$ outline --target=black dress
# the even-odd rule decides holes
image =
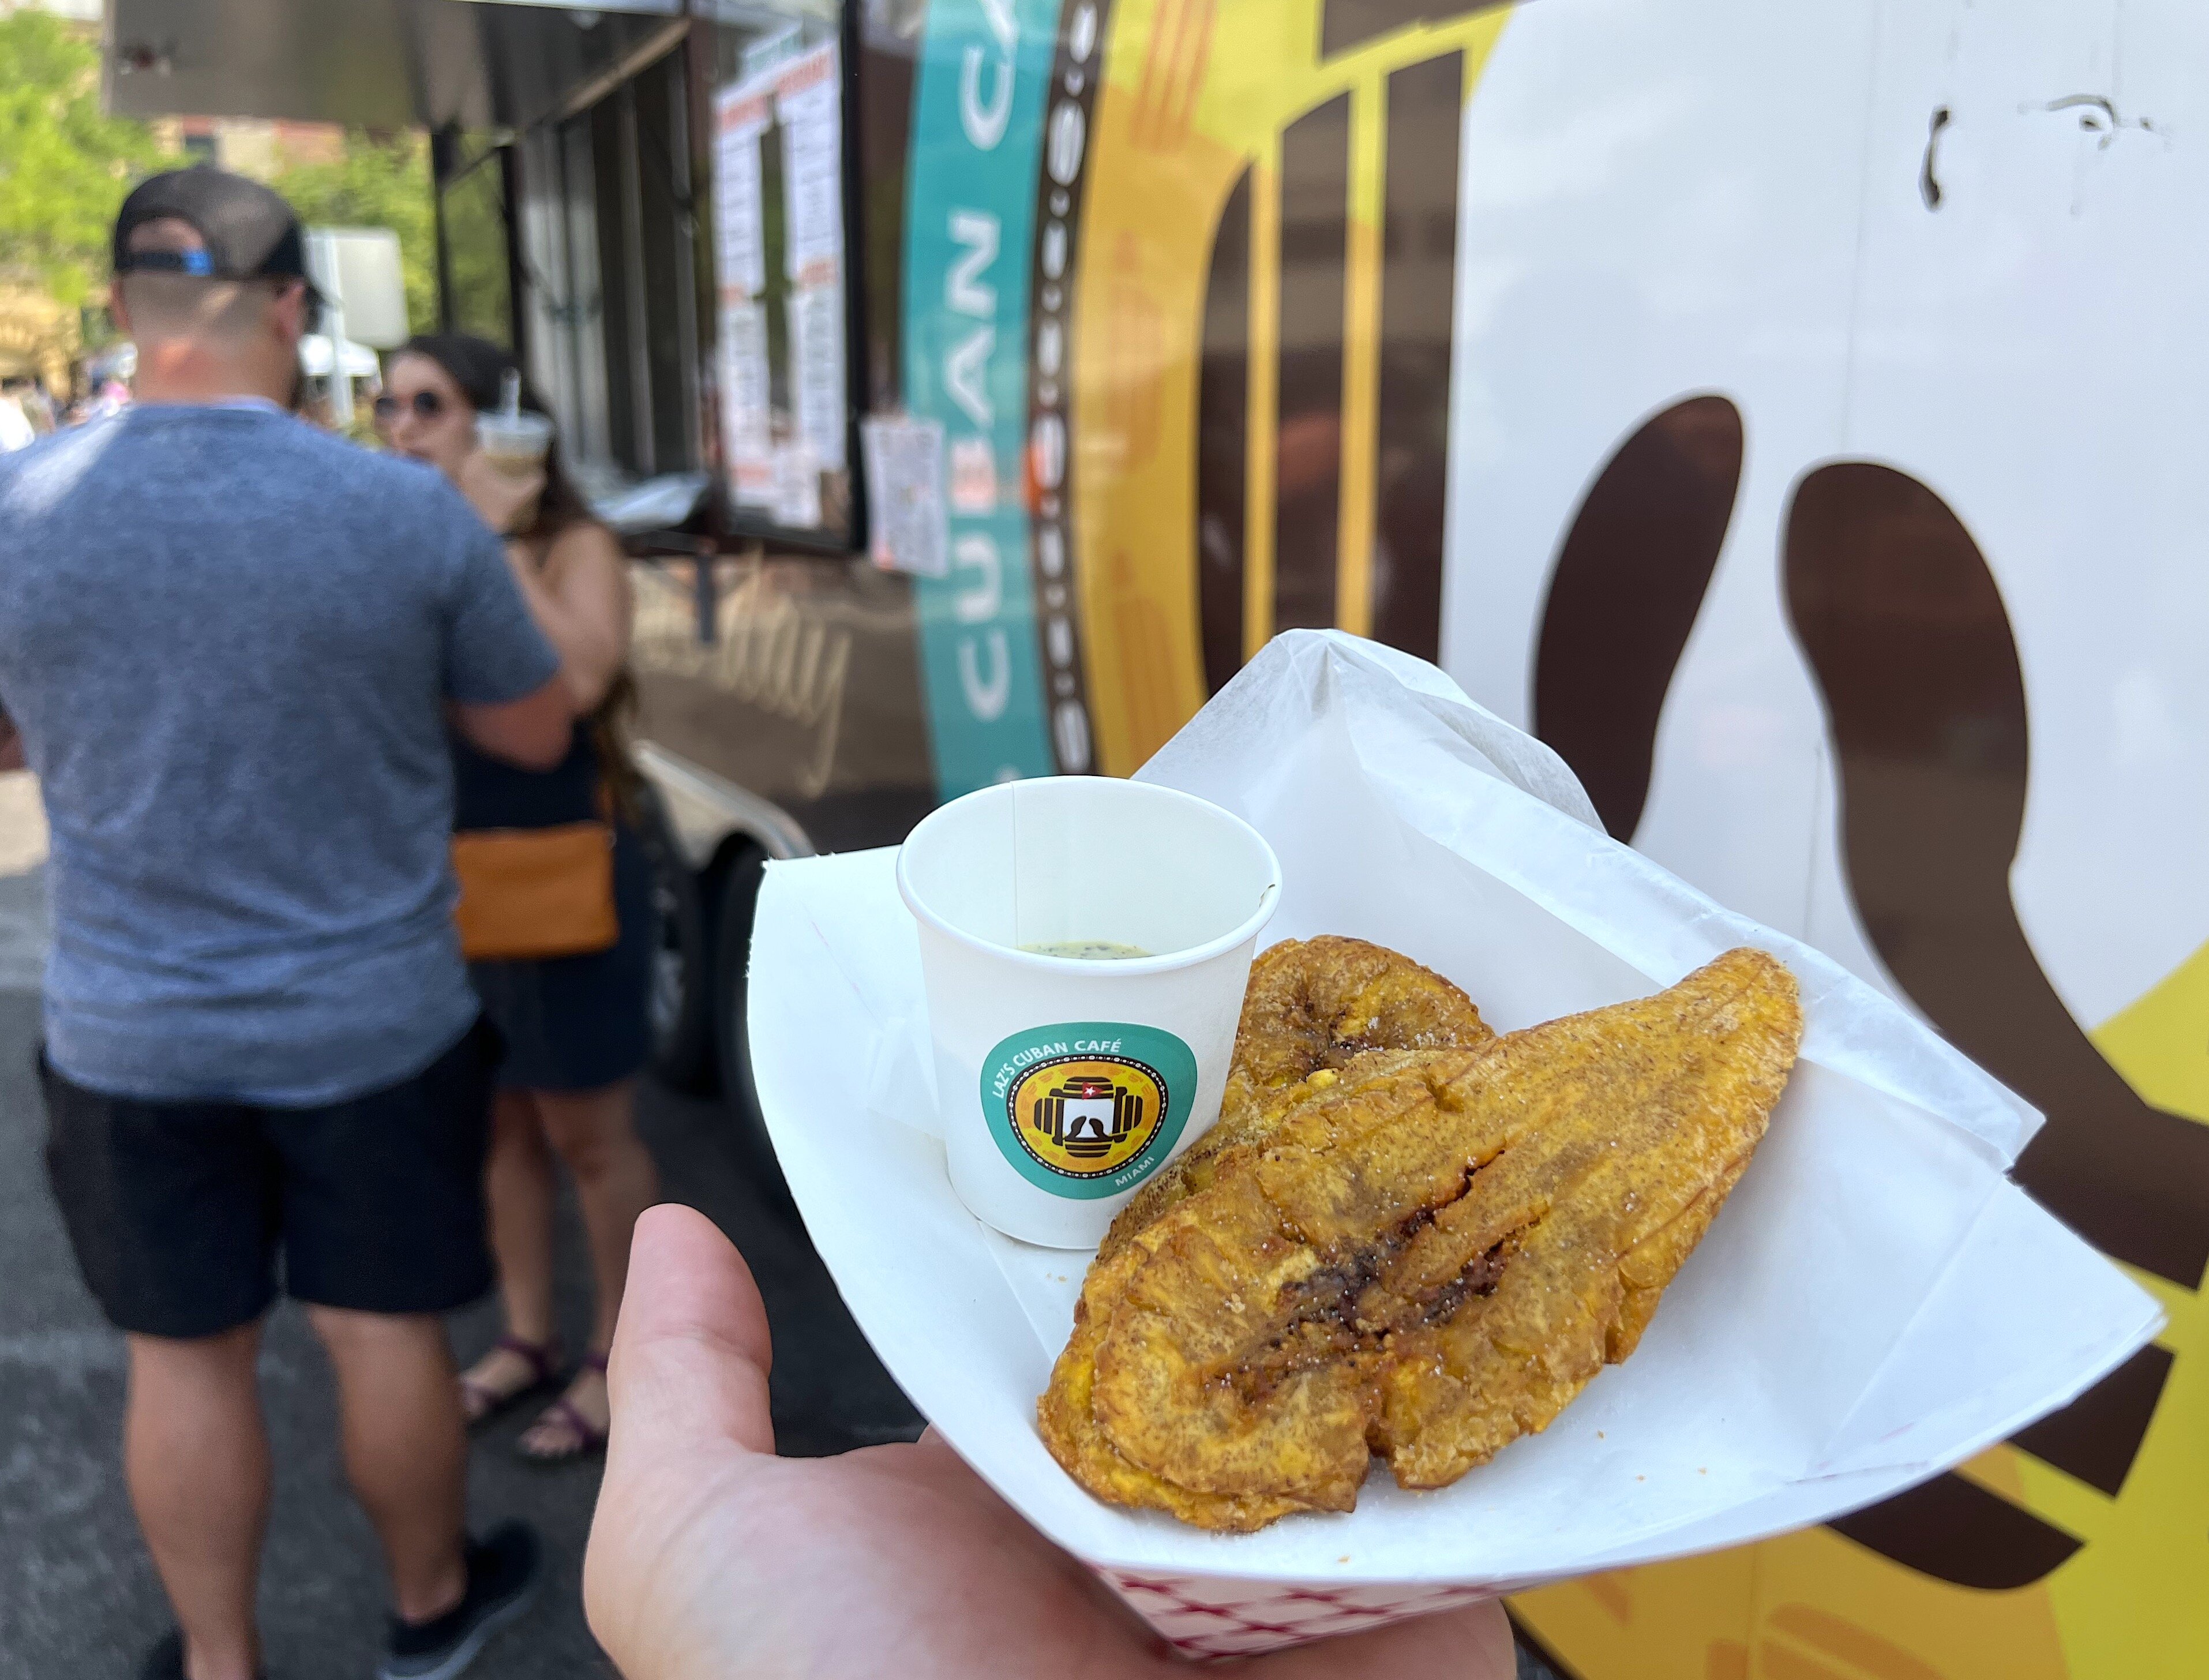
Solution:
[[[649,867],[637,834],[618,819],[615,825],[613,880],[618,934],[615,945],[603,951],[554,959],[474,961],[469,972],[485,1010],[507,1042],[498,1082],[508,1089],[587,1091],[633,1076],[643,1068],[650,1051],[649,995],[656,932]],[[590,729],[578,724],[566,759],[549,772],[532,772],[509,766],[454,740],[456,828],[465,830],[551,827],[601,817],[599,762]]]

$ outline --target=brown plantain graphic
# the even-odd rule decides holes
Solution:
[[[2048,1122],[2018,1162],[2017,1180],[2105,1252],[2189,1288],[2198,1286],[2209,1251],[2209,1128],[2149,1106],[2102,1057],[2049,984],[2018,921],[2008,884],[2025,810],[2030,750],[2025,696],[2013,634],[1995,581],[1966,529],[1935,494],[1906,474],[1878,464],[1842,461],[1814,470],[1797,488],[1787,527],[1785,581],[1793,628],[1826,701],[1841,786],[1843,857],[1861,923],[1893,978],[1953,1042],[2043,1110]],[[1979,1589],[2021,1587],[2045,1576],[2078,1549],[2077,1540],[1959,1477],[1950,1474],[1832,1526],[1839,1532],[1923,1573]],[[2152,1346],[2065,1410],[2019,1433],[2013,1444],[2113,1496],[2121,1489],[2159,1400],[2172,1358]]]
[[[1854,901],[1867,933],[1894,980],[1958,1046],[2044,1111],[2048,1123],[2018,1163],[2018,1182],[2106,1253],[2191,1290],[2209,1262],[2209,1127],[2147,1105],[2100,1055],[2049,984],[2017,919],[2008,886],[2025,806],[2028,746],[2025,695],[2010,626],[1993,577],[1964,526],[1928,488],[1888,467],[1847,461],[1818,468],[1798,485],[1788,523],[1785,568],[1788,605],[1797,635],[1825,697],[1841,785],[1843,852]]]
[[[1875,463],[1839,462],[1810,472],[1796,488],[1786,530],[1784,578],[1792,628],[1824,697],[1839,769],[1844,870],[1863,926],[1892,977],[1946,1036],[2045,1111],[2049,1122],[2019,1162],[2018,1181],[2107,1253],[2191,1289],[2209,1263],[2209,1127],[2150,1107],[2101,1057],[2049,985],[2017,919],[2007,880],[2021,829],[2030,754],[2025,697],[2013,635],[1994,577],[1964,526],[1932,491],[1905,473]],[[1540,733],[1579,774],[1612,834],[1631,835],[1646,798],[1659,710],[1707,587],[1732,499],[1739,450],[1725,467],[1715,396],[1676,403],[1622,443],[1588,492],[1563,545],[1539,635],[1534,714]],[[2043,1578],[2078,1551],[2080,1539],[1953,1473],[1831,1525],[1839,1532],[1921,1573],[1983,1591],[2019,1587]],[[2151,1346],[2068,1408],[2019,1433],[2013,1444],[2114,1497],[2123,1484],[2158,1403],[2173,1359]]]
[[[1648,791],[1659,713],[1712,577],[1730,519],[1743,461],[1743,433],[1738,410],[1723,395],[1699,395],[1676,402],[1646,421],[1617,449],[1586,493],[1557,555],[1539,631],[1533,683],[1533,731],[1562,756],[1579,777],[1610,835],[1628,840],[1639,824]]]

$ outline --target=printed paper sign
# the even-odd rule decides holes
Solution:
[[[940,421],[879,416],[861,422],[861,437],[870,494],[870,557],[878,569],[939,579],[948,573],[947,521],[944,496],[944,436]]]

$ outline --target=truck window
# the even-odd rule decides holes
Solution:
[[[454,149],[459,170],[440,182],[440,207],[443,238],[447,326],[511,348],[514,343],[513,286],[508,205],[507,158],[504,149],[490,147],[483,136],[462,136]]]
[[[608,494],[635,480],[692,468],[701,457],[695,359],[687,351],[696,332],[685,86],[685,56],[679,50],[623,82],[587,110],[528,132],[518,143],[517,247],[520,260],[521,349],[534,380],[557,411],[574,468],[591,494]]]

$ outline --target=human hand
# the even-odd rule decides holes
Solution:
[[[1086,1569],[1027,1526],[936,1436],[816,1460],[775,1458],[768,1406],[769,1333],[760,1295],[741,1256],[701,1214],[668,1204],[639,1220],[611,1371],[613,1432],[584,1569],[584,1598],[592,1629],[629,1680],[737,1680],[801,1674],[816,1680],[983,1680],[1046,1676],[1111,1680],[1192,1672]],[[1448,1680],[1511,1680],[1515,1659],[1502,1607],[1490,1603],[1234,1664],[1255,1680],[1349,1680],[1415,1672]]]
[[[505,536],[529,521],[545,485],[545,474],[541,467],[515,477],[495,465],[479,446],[463,458],[455,474],[456,485],[478,514],[493,531]]]

